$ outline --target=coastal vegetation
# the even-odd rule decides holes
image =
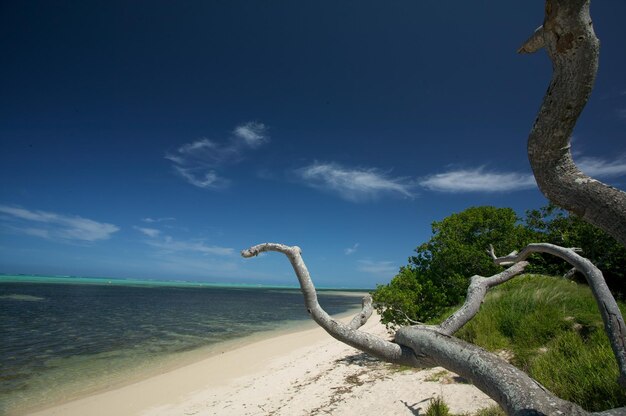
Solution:
[[[373,293],[374,302],[384,324],[393,327],[419,322],[425,322],[439,316],[445,309],[463,302],[472,275],[491,276],[502,270],[485,251],[491,243],[497,253],[508,253],[532,242],[541,241],[565,247],[577,247],[585,257],[594,263],[602,272],[613,293],[623,298],[626,287],[626,248],[605,232],[573,215],[552,205],[527,211],[525,218],[520,218],[511,208],[499,208],[488,206],[472,207],[432,223],[432,238],[416,248],[416,255],[411,257],[389,284],[379,285]],[[584,277],[566,262],[553,256],[537,253],[530,256],[531,262],[526,271],[531,273],[555,276],[565,276],[573,281],[585,282]]]
[[[488,293],[479,313],[461,329],[455,333],[457,337],[496,353],[527,373],[560,397],[573,402],[590,411],[597,411],[626,405],[626,394],[617,383],[618,373],[609,341],[604,331],[601,317],[591,291],[588,286],[557,277],[530,274],[518,277],[495,288]],[[457,308],[451,308],[428,323],[439,324]],[[622,311],[626,310],[626,305],[620,302],[619,306]]]
[[[445,400],[441,395],[436,397],[432,398],[424,414],[426,416],[505,416],[505,413],[497,406],[493,406],[478,410],[477,412],[473,413],[453,414]]]
[[[493,352],[506,352],[511,363],[523,370],[560,397],[573,402],[590,411],[596,411],[626,405],[626,395],[617,384],[618,372],[613,360],[609,341],[603,329],[602,320],[592,294],[583,277],[561,259],[537,253],[530,257],[532,262],[526,270],[531,273],[494,288],[487,295],[479,313],[454,335]],[[582,253],[601,269],[613,292],[623,298],[625,285],[626,249],[605,232],[552,205],[540,209],[527,211],[524,218],[518,217],[512,209],[487,206],[470,208],[433,223],[431,239],[416,248],[416,253],[388,284],[378,286],[373,295],[375,306],[384,324],[393,328],[420,322],[438,324],[459,308],[465,297],[471,274],[489,276],[501,271],[484,249],[492,244],[497,252],[508,252],[534,241],[544,241],[568,247],[579,247]]]

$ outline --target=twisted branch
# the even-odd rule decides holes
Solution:
[[[410,349],[356,329],[366,322],[371,314],[371,300],[364,300],[364,309],[347,325],[335,320],[322,309],[318,302],[316,291],[307,268],[301,256],[301,249],[296,246],[289,246],[273,243],[264,243],[252,247],[241,252],[242,256],[246,258],[256,256],[262,252],[271,251],[280,252],[287,256],[298,279],[304,298],[306,308],[312,319],[336,339],[386,361],[397,364],[417,367],[423,364],[417,358]]]
[[[598,67],[599,43],[594,31],[589,11],[590,0],[546,0],[545,18],[542,26],[519,49],[519,53],[532,53],[544,46],[554,67],[551,81],[528,139],[528,157],[539,189],[553,203],[572,212],[607,232],[626,246],[626,193],[596,180],[583,173],[573,161],[570,149],[570,140],[576,123],[592,92]]]

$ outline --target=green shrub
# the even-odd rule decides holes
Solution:
[[[475,274],[488,276],[499,272],[502,268],[496,265],[484,250],[492,243],[498,253],[507,253],[524,245],[530,241],[530,231],[520,224],[520,220],[512,209],[483,206],[469,208],[459,213],[452,214],[441,221],[433,222],[431,239],[416,249],[416,255],[409,258],[409,264],[402,267],[397,275],[386,285],[379,285],[373,293],[373,298],[383,323],[393,326],[410,324],[416,321],[424,322],[441,314],[444,309],[457,304],[465,297],[470,277]]]

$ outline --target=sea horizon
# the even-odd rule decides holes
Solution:
[[[161,279],[118,277],[70,275],[11,273],[0,273],[0,283],[55,283],[111,285],[145,286],[184,287],[211,287],[236,288],[289,289],[301,289],[298,284],[289,285],[282,284],[230,282],[225,281],[221,282],[213,282],[178,279]],[[376,288],[364,288],[340,286],[318,286],[315,290],[322,291],[370,292]]]

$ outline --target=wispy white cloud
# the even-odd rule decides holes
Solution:
[[[194,252],[206,255],[229,256],[235,253],[235,249],[209,245],[200,240],[194,240],[188,241],[175,239],[170,236],[165,236],[161,238],[153,238],[146,241],[151,246],[170,252]]]
[[[626,155],[612,161],[595,157],[583,157],[576,161],[576,163],[581,170],[586,174],[593,177],[612,177],[621,176],[626,174]]]
[[[173,221],[177,220],[173,217],[166,217],[158,218],[144,217],[146,218],[142,218],[141,221],[147,223],[158,223],[168,221]]]
[[[202,188],[212,188],[214,189],[223,188],[229,185],[230,181],[225,178],[219,177],[214,170],[205,170],[197,167],[195,168],[184,168],[180,166],[174,166],[175,171],[192,185]]]
[[[248,122],[243,124],[236,127],[233,132],[234,135],[244,140],[247,145],[254,148],[259,146],[265,142],[268,141],[267,128],[263,123],[255,122]]]
[[[408,197],[414,197],[414,185],[407,178],[399,177],[394,178],[385,173],[373,168],[346,168],[334,163],[317,163],[295,170],[296,174],[309,186],[333,192],[345,199],[355,202],[377,198],[384,194],[392,194]]]
[[[157,229],[151,228],[139,227],[135,226],[133,228],[145,235],[149,237],[154,238],[158,237],[161,233],[161,231]]]
[[[193,166],[205,168],[208,167],[215,167],[225,163],[232,162],[239,158],[240,150],[238,146],[234,146],[232,140],[222,144],[203,138],[193,142],[184,144],[178,148],[175,153],[167,153],[165,158],[171,161],[176,165],[183,166]]]
[[[198,253],[204,255],[229,256],[235,253],[235,249],[211,245],[207,245],[204,241],[199,239],[193,240],[184,240],[176,239],[168,235],[163,235],[159,229],[134,226],[133,228],[149,238],[145,240],[145,243],[151,246],[170,253],[174,252],[181,253]]]
[[[398,267],[393,262],[389,261],[380,261],[362,260],[358,260],[358,270],[362,272],[373,274],[378,276],[387,277],[392,277],[398,272]]]
[[[3,217],[4,222],[9,222],[12,229],[20,231],[26,234],[43,238],[54,240],[68,240],[89,241],[87,242],[109,239],[113,233],[117,232],[120,228],[112,224],[100,222],[76,216],[70,216],[39,210],[30,210],[14,206],[0,205],[0,214],[4,214]]]
[[[349,247],[345,249],[344,250],[345,255],[351,255],[355,253],[358,249],[359,245],[359,243],[355,243],[352,247]]]
[[[419,183],[422,187],[434,191],[454,193],[485,192],[510,192],[536,188],[536,183],[532,174],[520,172],[508,172],[488,171],[483,167],[459,169],[431,175],[425,177]],[[576,153],[575,157],[578,167],[589,176],[603,178],[626,175],[626,156],[611,160],[595,157],[583,157]]]
[[[530,174],[514,172],[506,172],[486,171],[484,167],[477,167],[479,168],[451,170],[446,172],[430,175],[424,178],[419,182],[421,186],[430,190],[442,192],[458,193],[473,192],[508,192],[536,188],[536,183],[533,176]]]
[[[166,153],[165,158],[172,162],[175,173],[194,186],[206,189],[217,189],[226,187],[230,184],[229,180],[219,175],[217,170],[225,165],[237,163],[242,160],[244,152],[257,148],[268,141],[267,128],[264,124],[256,122],[247,122],[235,127],[230,137],[223,141],[218,142],[204,138],[182,145],[176,151]]]
[[[29,227],[24,228],[12,227],[12,229],[23,232],[25,234],[38,237],[47,239],[51,239],[52,238],[51,234],[48,230],[39,228]]]

